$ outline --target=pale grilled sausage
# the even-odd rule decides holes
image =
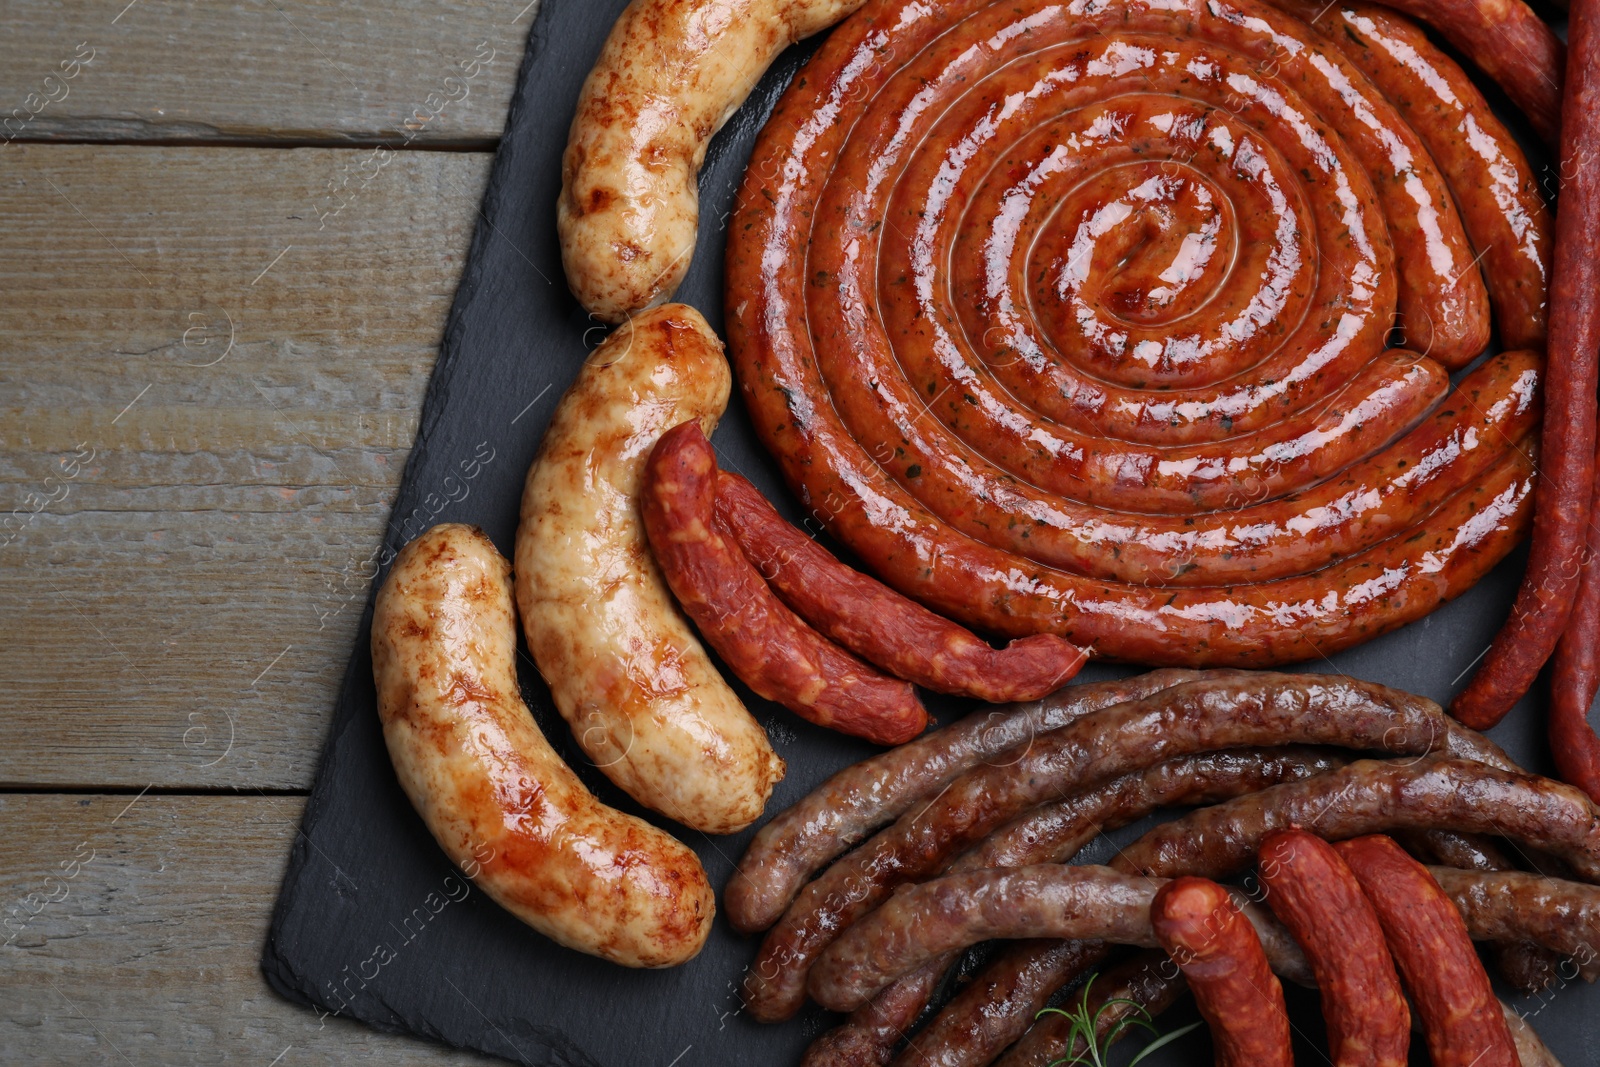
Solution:
[[[649,551],[637,500],[650,448],[665,430],[695,418],[709,430],[725,408],[731,381],[720,343],[698,312],[683,305],[669,305],[635,317],[594,351],[557,409],[526,480],[516,545],[516,595],[529,651],[581,747],[602,771],[637,801],[686,825],[710,833],[732,833],[754,821],[785,767],[762,730],[718,672],[677,607]]]
[[[374,675],[385,741],[402,787],[451,862],[468,869],[477,864],[475,883],[516,917],[565,946],[632,967],[663,967],[684,963],[700,950],[711,928],[715,900],[697,855],[663,831],[598,802],[545,740],[520,697],[516,674],[516,628],[508,563],[476,527],[451,524],[434,527],[401,550],[375,601],[372,629]]]
[[[557,216],[564,268],[573,293],[587,310],[604,322],[620,322],[631,313],[670,298],[687,271],[695,243],[698,218],[698,173],[711,138],[745,99],[774,58],[787,46],[831,25],[860,6],[863,0],[633,0],[616,22],[581,91],[563,160],[563,186]]]

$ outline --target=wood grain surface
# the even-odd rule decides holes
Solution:
[[[303,802],[297,797],[196,797],[192,796],[0,795],[0,1045],[0,1060],[33,1065],[228,1063],[280,1067],[320,1064],[437,1064],[458,1067],[495,1062],[401,1037],[385,1035],[331,1015],[326,1018],[287,1003],[268,990],[256,969],[261,942]]]
[[[6,0],[0,37],[0,647],[0,891],[0,1061],[35,1064],[477,1064],[489,1061],[308,1012],[273,995],[257,969],[266,928],[368,588],[370,565],[400,479],[534,8],[463,0],[367,5],[271,0],[205,3]]]
[[[0,139],[251,143],[374,144],[491,148],[501,131],[523,43],[537,7],[526,0],[432,0],[374,5],[321,0],[132,0],[6,0],[0,46]]]
[[[277,150],[15,145],[5,150],[0,218],[0,334],[7,339],[0,367],[0,500],[6,507],[0,574],[7,652],[0,660],[0,782],[10,786],[306,788],[372,573],[365,562],[379,541],[475,218],[489,157],[478,153],[397,152],[343,211],[322,225],[309,210],[320,178],[370,156],[367,151]]]

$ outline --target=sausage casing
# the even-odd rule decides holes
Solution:
[[[715,901],[699,858],[680,842],[638,818],[610,809],[594,798],[545,740],[521,699],[515,672],[516,629],[508,564],[484,534],[472,526],[436,525],[402,550],[375,601],[372,631],[374,673],[385,740],[402,787],[445,852],[458,866],[481,860],[476,884],[512,914],[563,945],[633,967],[664,967],[682,963],[697,954],[710,931]]]
[[[1517,1053],[1501,1008],[1471,940],[1461,913],[1424,868],[1391,839],[1377,834],[1339,842],[1334,849],[1350,868],[1378,917],[1397,966],[1422,1024],[1432,1064],[1436,1067],[1518,1067]]]
[[[1151,921],[1156,938],[1182,972],[1194,994],[1198,1008],[1210,1026],[1218,1067],[1293,1067],[1289,1025],[1281,984],[1272,972],[1258,936],[1225,888],[1204,879],[1183,877],[1159,889],[1151,905]]]
[[[1262,843],[1258,870],[1269,908],[1281,919],[1305,951],[1319,986],[1334,1067],[1404,1067],[1408,1060],[1410,1016],[1379,920],[1351,871],[1327,842],[1302,830],[1274,831]]]
[[[767,67],[783,48],[836,22],[860,6],[863,0],[633,0],[619,17],[582,88],[562,164],[563,186],[556,210],[563,262],[569,285],[584,307],[602,321],[614,323],[671,295],[686,274],[694,247],[698,220],[698,172],[712,136],[743,102]]]
[[[973,697],[993,703],[1036,700],[1060,688],[1082,667],[1087,653],[1054,635],[1034,635],[997,650],[975,635],[897,593],[868,576],[844,566],[812,538],[784,520],[746,479],[723,470],[717,478],[716,507],[719,524],[731,531],[746,556],[779,595],[798,614],[842,646],[897,676],[933,691]]]
[[[683,305],[669,305],[638,316],[596,349],[559,405],[526,480],[516,545],[516,593],[529,652],[580,745],[597,766],[635,800],[684,824],[709,833],[732,833],[757,818],[784,767],[760,726],[718,672],[679,610],[649,551],[637,501],[646,458],[661,433],[692,418],[713,426],[726,404],[731,381],[720,343],[698,312]]]

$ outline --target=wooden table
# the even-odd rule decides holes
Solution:
[[[0,5],[0,195],[0,607],[0,941],[0,1061],[33,1064],[477,1063],[485,1061],[312,1014],[276,998],[257,971],[262,940],[368,588],[369,559],[388,517],[535,7],[524,0],[404,0],[379,6],[319,0],[5,0]]]

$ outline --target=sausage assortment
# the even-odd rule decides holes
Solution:
[[[729,228],[727,301],[730,354],[756,429],[805,504],[889,585],[973,627],[1010,636],[1055,631],[1110,658],[1160,664],[1261,666],[1319,657],[1404,624],[1469,586],[1525,532],[1531,507],[1531,410],[1542,357],[1530,351],[1475,370],[1452,392],[1444,372],[1473,358],[1488,335],[1490,302],[1502,308],[1508,337],[1543,339],[1551,225],[1530,166],[1475,92],[1453,97],[1461,120],[1485,131],[1485,156],[1471,166],[1458,153],[1442,169],[1394,99],[1452,61],[1391,34],[1389,53],[1352,40],[1358,23],[1380,38],[1401,20],[1342,3],[1314,29],[1290,13],[1255,1],[1097,4],[877,1],[837,28],[783,98],[760,136]],[[1508,269],[1485,274],[1472,264],[1499,242]],[[1398,311],[1413,352],[1385,349]],[[1512,421],[1486,436],[1469,429],[1485,417]]]
[[[1257,869],[1261,896],[1289,929],[1246,901],[1235,901],[1274,970],[1289,981],[1318,985],[1351,1045],[1403,1063],[1410,1023],[1384,924],[1441,939],[1443,900],[1471,939],[1489,942],[1503,955],[1532,947],[1570,957],[1600,933],[1600,873],[1600,813],[1579,790],[1523,772],[1501,750],[1424,699],[1347,678],[1218,670],[1149,676],[1085,690],[1072,715],[1043,733],[1010,724],[1039,719],[1040,704],[978,714],[840,773],[759,833],[730,884],[749,928],[790,900],[743,977],[747,1011],[772,1022],[791,1015],[806,995],[851,1017],[812,1044],[805,1065],[1047,1063],[1060,1056],[1061,1022],[1045,1017],[1036,1024],[1057,1043],[1048,1058],[1028,1026],[1056,991],[1107,960],[1115,944],[1160,945],[1149,907],[1169,879],[1231,879]],[[1194,806],[1196,810],[1150,829],[1102,867],[1071,866],[1073,856],[1099,834],[1165,806]],[[1013,942],[904,1044],[964,947],[995,937]],[[1363,879],[1430,886],[1428,894],[1390,893],[1423,911],[1346,913],[1364,898]],[[1431,860],[1443,856],[1472,869],[1424,868],[1408,856],[1397,874],[1394,843],[1374,861],[1369,836],[1397,831]],[[1510,869],[1496,848],[1473,834],[1503,837],[1581,882]],[[813,813],[851,811],[850,835],[826,851],[799,832]],[[1433,1010],[1446,994],[1418,978],[1406,980],[1412,997],[1435,997],[1422,1021],[1430,1043],[1461,1044]],[[951,766],[950,753],[970,754],[978,725],[986,721],[1014,746]],[[1512,1040],[1500,1006],[1479,1000],[1471,1016],[1473,1028]],[[863,841],[807,883],[802,880],[853,840]],[[1447,939],[1455,965],[1482,968]],[[1349,958],[1362,938],[1369,952],[1365,964]],[[1358,841],[1331,850],[1322,839]],[[1331,907],[1340,923],[1317,917]]]
[[[385,739],[402,788],[446,853],[509,911],[559,943],[632,967],[676,966],[700,951],[716,907],[699,859],[669,834],[597,802],[535,727],[516,686],[515,625],[585,755],[638,802],[704,833],[732,833],[756,821],[785,766],[695,637],[755,693],[823,726],[897,748],[845,770],[759,830],[724,893],[732,927],[765,937],[741,984],[747,1013],[766,1023],[793,1017],[807,997],[851,1017],[811,1045],[806,1066],[1049,1064],[1193,994],[1225,1067],[1293,1063],[1280,979],[1319,989],[1333,1064],[1405,1064],[1414,1026],[1438,1065],[1554,1064],[1525,1020],[1495,998],[1474,941],[1524,990],[1563,970],[1600,976],[1600,742],[1584,720],[1600,674],[1600,565],[1594,564],[1595,396],[1600,370],[1600,183],[1585,165],[1600,139],[1600,0],[1574,0],[1569,49],[1519,0],[1110,0],[633,0],[585,84],[564,160],[558,223],[570,287],[593,316],[622,326],[592,354],[558,410],[525,483],[514,570],[475,527],[439,525],[402,550],[374,605],[373,662]],[[729,470],[708,440],[731,391],[720,340],[693,308],[664,304],[686,271],[697,225],[695,178],[708,144],[780,49],[849,16],[794,81],[760,135],[729,229],[727,307],[733,365],[755,427],[804,505],[878,577],[848,568]],[[1511,618],[1447,717],[1433,702],[1355,679],[1240,670],[1324,656],[1414,620],[1482,577],[1532,527],[1531,562]],[[1493,78],[1562,155],[1563,213],[1554,223],[1526,158],[1458,65],[1395,8],[1426,23]],[[1482,734],[1522,695],[1552,653],[1556,764],[1577,789],[1524,772]],[[1103,867],[1072,862],[1097,836],[1170,806],[1195,809],[1146,832]],[[967,948],[990,939],[1011,942],[908,1040]],[[915,687],[1000,704],[933,733]],[[1090,655],[1168,666],[1133,679],[1062,689]],[[1077,1028],[1040,1009],[1093,970]]]

